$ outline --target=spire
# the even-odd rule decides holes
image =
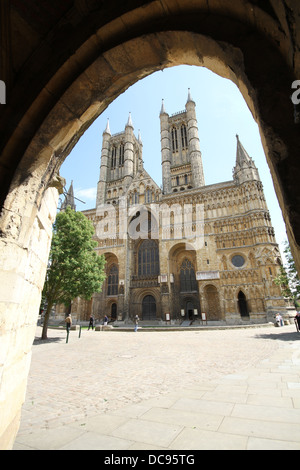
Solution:
[[[128,126],[133,128],[133,125],[131,116],[131,112],[129,112],[129,115],[128,120],[126,126],[127,128]]]
[[[106,128],[104,132],[105,133],[109,134],[110,136],[111,134],[111,133],[109,125],[109,119],[107,119],[107,123]]]
[[[236,135],[237,141],[236,161],[236,164],[242,166],[243,163],[249,163],[253,161],[241,143],[238,135]]]
[[[194,102],[194,101],[191,96],[190,88],[188,88],[188,94],[187,103],[190,102]]]
[[[164,99],[162,99],[162,104],[161,108],[160,115],[165,114],[167,114],[165,108],[164,103]]]
[[[249,155],[241,143],[238,135],[236,135],[237,141],[236,160],[236,164],[233,170],[233,174],[235,182],[242,183],[251,180],[255,180],[260,181],[259,173],[257,168],[253,160]]]
[[[142,143],[142,141],[140,129],[138,132],[138,141],[141,145]]]
[[[75,201],[74,198],[73,181],[71,181],[71,184],[68,191],[65,195],[65,199],[61,207],[61,211],[65,211],[68,206],[72,208],[71,209],[75,211],[76,209]]]

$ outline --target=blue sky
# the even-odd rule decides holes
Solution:
[[[233,82],[222,78],[205,68],[190,66],[178,66],[155,73],[138,82],[117,98],[90,127],[81,138],[62,166],[60,173],[67,180],[66,188],[73,181],[75,196],[85,202],[85,205],[76,200],[77,211],[95,208],[96,188],[100,171],[100,162],[103,130],[105,130],[108,117],[112,134],[123,131],[131,111],[135,135],[140,131],[142,138],[144,167],[157,184],[161,185],[161,157],[159,115],[163,98],[166,111],[169,115],[185,109],[189,87],[196,106],[201,150],[206,184],[210,184],[232,180],[232,170],[235,164],[236,152],[236,134],[238,134],[241,142],[258,167],[277,240],[282,250],[282,244],[286,239],[286,231],[261,142],[258,127],[239,90]]]

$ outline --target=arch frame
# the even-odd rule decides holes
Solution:
[[[24,349],[28,353],[31,347],[42,287],[41,282],[42,274],[49,252],[51,237],[51,224],[46,221],[55,218],[58,191],[62,191],[63,182],[58,177],[59,168],[86,129],[116,97],[139,79],[163,68],[183,64],[204,66],[237,84],[259,126],[263,145],[272,175],[277,196],[282,209],[295,262],[300,271],[300,193],[294,179],[299,170],[299,127],[295,126],[292,103],[289,98],[291,83],[300,76],[299,39],[292,27],[300,6],[292,2],[295,17],[287,20],[285,14],[286,2],[277,2],[278,9],[274,10],[269,2],[266,9],[260,8],[251,1],[237,0],[224,5],[218,0],[195,2],[191,0],[167,0],[146,2],[138,0],[123,3],[117,10],[113,1],[103,11],[103,3],[92,0],[78,0],[49,26],[47,31],[30,46],[17,63],[14,78],[9,59],[9,40],[0,52],[7,84],[7,104],[1,108],[0,123],[2,135],[0,151],[0,202],[1,206],[0,233],[1,256],[4,263],[0,278],[3,293],[0,314],[0,325],[5,336],[3,353],[4,361],[2,379],[13,364],[24,364]],[[19,390],[27,381],[20,373],[20,381],[15,383],[16,395],[10,390],[0,411],[4,416],[0,434],[5,446],[10,447],[17,432],[23,395]],[[30,330],[24,341],[23,358],[19,359],[19,349],[6,346],[16,344],[16,336],[10,318],[18,321],[19,329]],[[1,15],[1,33],[8,30],[7,3],[1,2]],[[36,233],[41,226],[45,231],[47,240],[39,254]],[[40,278],[32,276],[32,253],[36,258],[36,270]],[[18,368],[28,373],[28,362]],[[30,306],[22,300],[27,298],[33,299]],[[20,287],[16,295],[16,286]]]

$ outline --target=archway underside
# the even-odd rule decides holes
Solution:
[[[182,64],[205,67],[225,78],[232,80],[238,87],[259,126],[263,144],[279,202],[282,209],[295,258],[298,264],[297,247],[300,240],[300,226],[298,214],[300,198],[294,184],[289,183],[299,166],[295,130],[292,102],[287,95],[287,86],[292,83],[292,77],[281,56],[259,33],[254,37],[251,47],[256,50],[255,66],[239,47],[197,33],[177,30],[145,34],[114,47],[103,53],[80,74],[54,104],[53,97],[58,95],[58,88],[64,78],[63,71],[71,73],[74,57],[70,58],[41,92],[22,120],[2,154],[2,158],[8,158],[11,150],[15,150],[15,161],[19,153],[18,147],[36,126],[36,131],[19,163],[10,188],[10,192],[5,202],[5,207],[9,212],[20,206],[19,195],[23,199],[23,186],[32,193],[32,201],[38,208],[44,192],[53,176],[57,174],[62,163],[87,128],[106,108],[116,97],[137,81],[158,70]],[[287,71],[271,83],[265,84],[265,76],[273,76],[278,68]],[[38,120],[51,104],[54,105],[43,122]],[[8,212],[4,211],[2,218],[4,234],[7,224]],[[246,50],[249,56],[251,51]]]
[[[279,202],[283,212],[294,257],[300,272],[300,193],[294,177],[300,173],[299,126],[295,125],[293,105],[290,98],[292,81],[300,78],[300,40],[296,22],[300,9],[297,0],[270,2],[237,0],[233,2],[180,0],[143,1],[133,0],[119,4],[88,0],[44,1],[32,0],[30,10],[22,13],[19,1],[1,1],[0,11],[2,47],[0,51],[1,77],[7,84],[7,105],[1,106],[0,121],[1,134],[0,155],[0,241],[2,268],[0,272],[1,300],[0,305],[1,345],[1,390],[8,391],[0,403],[1,422],[0,435],[5,448],[10,448],[18,428],[30,361],[30,355],[51,240],[51,231],[61,182],[58,176],[59,168],[83,133],[116,97],[141,78],[164,68],[182,64],[202,66],[234,82],[240,90],[258,125]]]

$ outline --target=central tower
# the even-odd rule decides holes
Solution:
[[[163,190],[164,194],[198,188],[205,186],[202,158],[200,147],[200,143],[195,109],[196,105],[192,98],[189,90],[186,106],[184,111],[178,112],[170,116],[166,113],[163,101],[160,114],[161,132],[162,170]]]

